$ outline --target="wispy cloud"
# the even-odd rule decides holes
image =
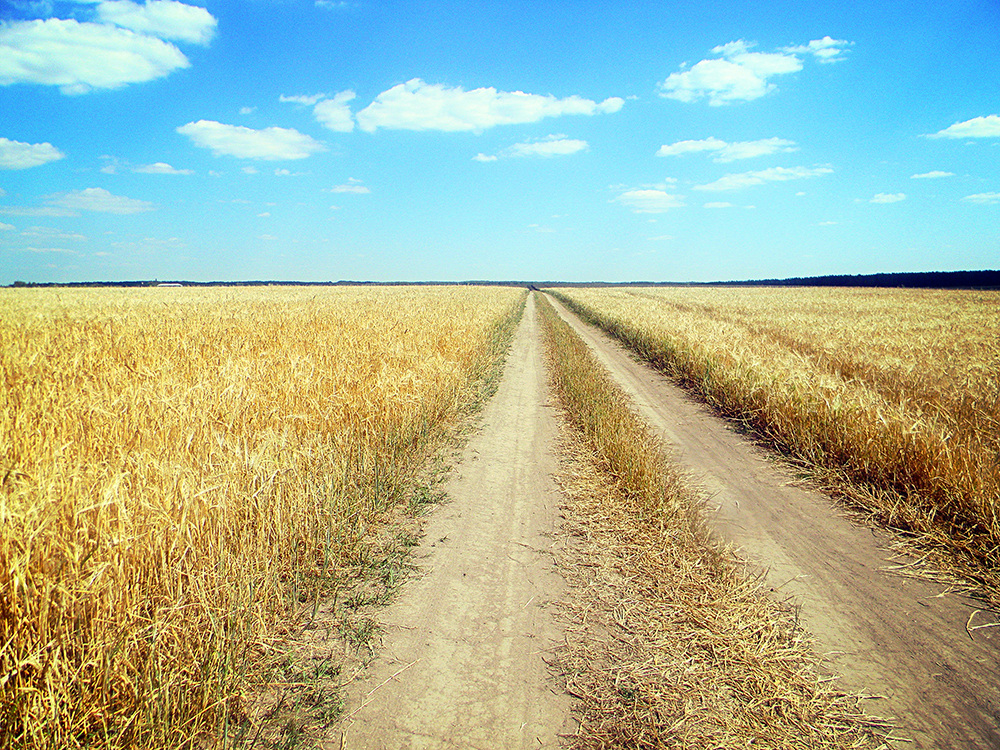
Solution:
[[[955,176],[955,173],[951,172],[934,170],[929,172],[911,175],[911,179],[935,179]]]
[[[879,193],[872,197],[869,202],[877,204],[887,204],[900,202],[906,199],[906,194],[901,192],[895,194]]]
[[[728,174],[718,180],[711,183],[695,186],[693,189],[707,191],[723,191],[734,190],[764,184],[768,182],[779,182],[816,177],[833,173],[834,169],[825,166],[811,168],[803,167],[794,167],[790,168],[776,167],[763,170],[732,174]]]
[[[817,62],[828,64],[838,62],[844,59],[848,48],[855,43],[844,40],[833,39],[829,35],[817,40],[812,40],[805,45],[786,47],[782,51],[794,54],[812,54]]]
[[[370,189],[362,184],[362,181],[354,178],[349,178],[347,183],[342,184],[335,186],[328,191],[328,192],[346,194],[370,194]]]
[[[490,162],[495,161],[499,158],[536,157],[549,157],[569,155],[587,150],[589,146],[587,142],[583,140],[570,139],[563,135],[551,135],[546,138],[535,141],[518,143],[504,149],[495,155],[478,154],[472,159],[482,162]]]
[[[624,192],[613,200],[628,206],[636,213],[664,213],[672,209],[686,206],[683,202],[683,196],[668,193],[664,190],[654,189],[635,189]]]
[[[623,99],[612,97],[599,103],[575,95],[560,99],[550,95],[539,95],[520,92],[503,92],[491,87],[467,91],[460,87],[450,87],[440,84],[427,84],[419,77],[381,92],[374,101],[355,115],[359,128],[371,133],[379,128],[425,131],[432,130],[451,132],[480,132],[499,125],[533,123],[548,117],[568,115],[591,115],[617,112],[623,105]]]
[[[978,204],[995,204],[1000,203],[1000,193],[994,192],[986,192],[988,193],[983,193],[968,195],[961,199],[961,201]]]
[[[679,156],[691,153],[706,152],[714,153],[714,162],[723,163],[743,159],[769,155],[780,152],[792,152],[798,150],[796,142],[775,137],[766,139],[728,143],[713,137],[700,140],[687,140],[661,146],[656,155],[661,156]]]
[[[153,204],[146,201],[115,195],[102,188],[88,188],[79,190],[49,196],[46,202],[51,206],[72,211],[86,211],[116,214],[134,214],[154,210]]]

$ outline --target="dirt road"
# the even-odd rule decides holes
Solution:
[[[895,718],[899,728],[892,735],[913,740],[897,746],[911,748],[1000,748],[1000,627],[975,628],[998,619],[967,598],[945,592],[943,585],[905,578],[886,569],[904,563],[886,551],[891,542],[888,535],[852,524],[825,496],[794,484],[794,476],[649,367],[637,362],[608,336],[584,324],[553,300],[563,317],[570,322],[636,404],[643,418],[673,447],[676,457],[710,493],[714,528],[763,569],[775,594],[801,606],[800,617],[846,689],[887,697],[867,704],[869,712]]]
[[[543,658],[562,638],[549,603],[559,598],[565,585],[553,562],[551,534],[558,519],[558,491],[554,483],[556,422],[547,404],[546,381],[533,298],[529,298],[525,316],[515,337],[498,391],[484,411],[482,428],[464,450],[457,476],[445,487],[450,500],[433,514],[415,556],[420,571],[404,585],[397,601],[385,610],[383,648],[364,678],[349,688],[345,720],[327,747],[357,748],[558,748],[557,733],[574,731],[569,697],[556,690]]]

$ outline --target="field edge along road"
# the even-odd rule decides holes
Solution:
[[[893,541],[887,534],[852,524],[824,495],[801,486],[793,475],[666,379],[640,362],[605,334],[583,323],[549,296],[554,305],[633,400],[641,416],[673,448],[676,460],[707,490],[717,511],[710,517],[717,532],[752,562],[760,565],[775,596],[799,606],[802,624],[815,636],[817,650],[827,657],[831,670],[842,675],[842,688],[882,697],[874,711],[895,718],[898,728],[893,735],[910,740],[902,746],[914,748],[1000,747],[1000,639],[995,628],[968,631],[968,621],[983,605],[947,591],[942,585],[894,574],[891,569],[906,563],[888,549]]]
[[[559,507],[554,443],[558,427],[549,407],[533,296],[529,296],[524,316],[514,338],[497,392],[483,410],[480,429],[465,446],[454,477],[445,488],[449,500],[428,519],[420,546],[413,551],[419,571],[404,584],[396,601],[384,611],[382,649],[365,674],[347,688],[345,715],[329,742],[344,748],[393,748],[456,747],[480,749],[558,747],[558,735],[575,732],[570,697],[557,688],[546,660],[563,635],[554,615],[553,602],[562,596],[565,585],[551,554]]]

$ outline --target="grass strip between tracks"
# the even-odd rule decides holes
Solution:
[[[878,737],[887,727],[863,714],[859,699],[837,691],[810,648],[808,636],[797,624],[793,610],[770,599],[732,553],[711,543],[701,518],[699,498],[669,462],[665,447],[630,409],[628,399],[546,300],[539,307],[553,386],[566,420],[561,480],[567,499],[565,528],[573,538],[560,561],[571,588],[566,606],[567,638],[556,657],[570,693],[581,699],[581,730],[573,739],[573,748],[653,748],[671,746],[690,748],[868,748],[880,745]]]

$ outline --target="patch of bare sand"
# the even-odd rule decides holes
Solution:
[[[379,656],[347,690],[345,717],[324,745],[331,748],[483,748],[557,748],[559,734],[575,731],[570,697],[557,687],[545,659],[563,637],[553,610],[566,586],[554,564],[552,533],[559,519],[558,489],[552,477],[556,469],[554,447],[557,425],[547,403],[547,387],[533,297],[529,298],[523,321],[515,336],[498,391],[484,410],[481,429],[466,446],[454,479],[445,487],[449,499],[426,523],[422,544],[414,551],[418,573],[403,585],[397,600],[380,615],[383,634]]]
[[[910,740],[893,744],[901,748],[1000,748],[1000,627],[981,627],[999,619],[975,601],[949,591],[942,585],[899,575],[899,565],[908,563],[892,551],[893,540],[887,533],[853,524],[826,496],[802,486],[792,474],[661,375],[641,363],[608,336],[576,318],[555,300],[550,300],[633,400],[643,418],[674,450],[676,460],[709,492],[713,526],[721,537],[739,547],[744,556],[761,567],[775,596],[799,606],[802,624],[812,633],[831,670],[841,675],[842,689],[883,697],[869,706],[873,713],[894,718],[898,727],[892,736]]]

